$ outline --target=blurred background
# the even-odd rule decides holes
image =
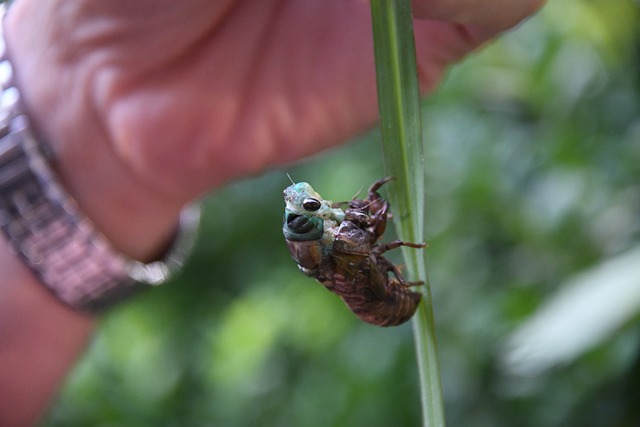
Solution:
[[[615,427],[640,425],[640,139],[639,6],[632,0],[552,0],[541,14],[452,69],[440,89],[425,101],[428,250],[448,425],[453,426]],[[383,174],[378,133],[373,132],[356,142],[294,166],[230,185],[206,199],[206,216],[195,255],[180,278],[122,305],[101,320],[99,330],[42,425],[47,426],[284,426],[420,426],[419,391],[410,323],[389,330],[360,323],[336,297],[298,271],[281,236],[282,189],[288,185],[287,171],[297,181],[309,181],[326,199],[345,200]]]

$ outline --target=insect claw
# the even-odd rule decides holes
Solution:
[[[383,178],[373,183],[369,189],[369,193],[375,193],[381,186],[396,178],[393,176],[389,176],[384,178]]]
[[[414,281],[410,282],[405,282],[404,285],[406,287],[413,287],[422,286],[425,284],[424,281]]]
[[[404,245],[402,246],[406,246],[419,249],[424,248],[428,246],[428,244],[424,242],[418,243],[404,242]]]

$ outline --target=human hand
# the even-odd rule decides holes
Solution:
[[[119,249],[137,258],[148,258],[171,234],[178,210],[184,203],[236,177],[258,172],[266,167],[289,162],[346,140],[373,126],[378,118],[369,3],[362,0],[283,1],[139,0],[90,1],[17,0],[9,13],[6,32],[8,44],[28,110],[43,134],[49,138],[57,157],[57,168],[68,189],[86,213]],[[514,25],[538,7],[541,0],[414,0],[416,45],[421,86],[426,93],[439,79],[445,67],[501,31]]]

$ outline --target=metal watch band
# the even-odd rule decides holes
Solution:
[[[45,145],[38,140],[21,105],[20,93],[13,80],[12,66],[7,57],[3,34],[0,34],[0,227],[4,232],[12,249],[37,276],[44,285],[63,302],[76,309],[91,312],[101,311],[139,289],[165,282],[181,266],[192,249],[200,219],[200,203],[192,204],[183,209],[173,245],[162,260],[146,264],[132,260],[114,250],[108,241],[80,211],[74,201],[60,184],[45,155]],[[0,23],[4,19],[5,6],[0,5]]]

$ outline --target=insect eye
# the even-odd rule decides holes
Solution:
[[[318,210],[321,206],[321,205],[320,201],[314,198],[305,198],[302,204],[302,207],[307,211],[313,212]]]

